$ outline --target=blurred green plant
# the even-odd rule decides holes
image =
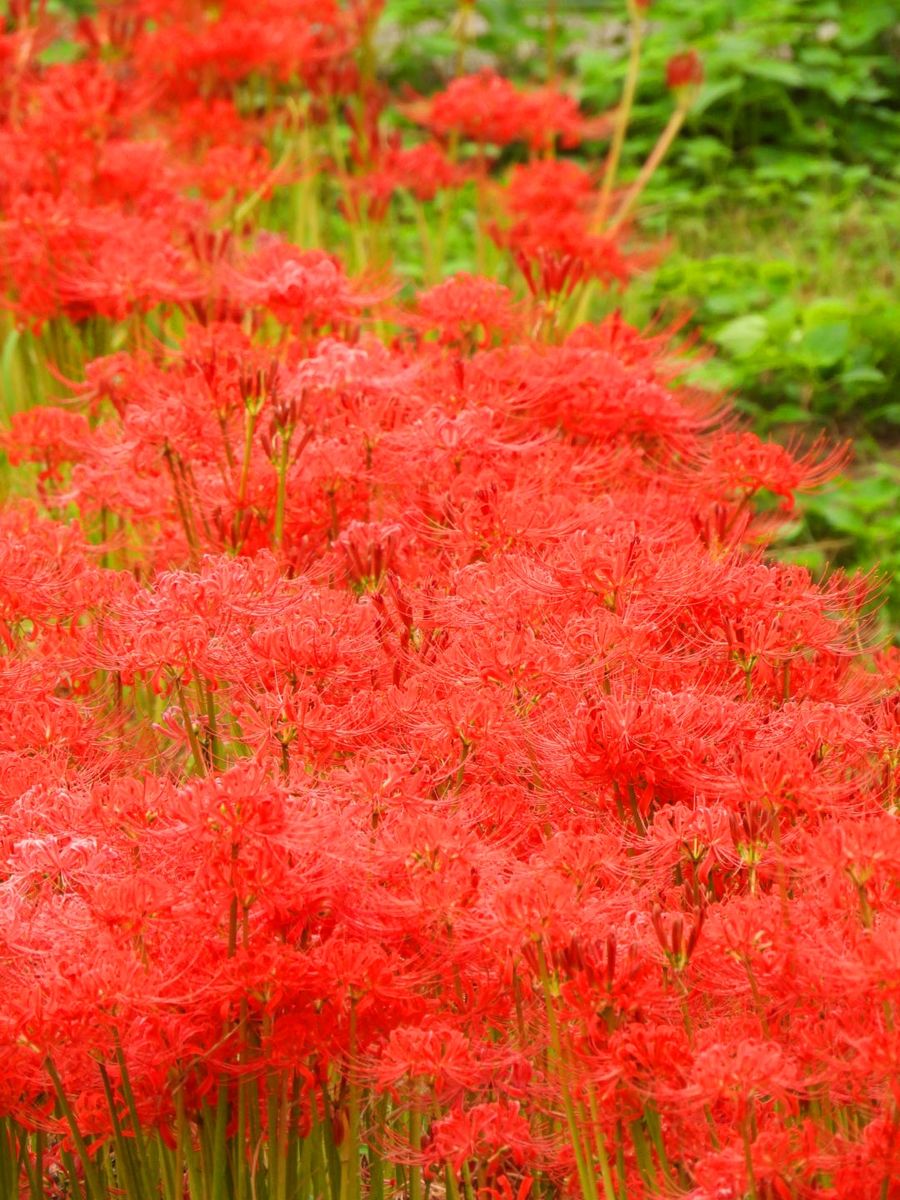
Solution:
[[[889,453],[880,460],[858,465],[818,493],[803,498],[798,519],[786,532],[780,551],[781,557],[801,563],[818,576],[834,568],[870,573],[876,584],[875,603],[878,628],[884,637],[900,630],[900,460],[895,453]]]
[[[625,297],[626,314],[641,324],[659,309],[687,310],[706,342],[716,347],[717,354],[694,370],[696,381],[733,394],[736,403],[764,433],[782,426],[811,426],[834,435],[878,436],[891,441],[900,433],[900,296],[896,266],[898,245],[892,230],[900,228],[900,204],[868,204],[842,214],[820,205],[793,227],[783,220],[774,231],[733,211],[710,219],[698,231],[688,227],[671,254]]]
[[[900,91],[900,60],[897,55],[900,26],[896,5],[889,0],[854,3],[837,0],[656,0],[647,12],[652,34],[647,39],[635,121],[658,119],[659,80],[669,53],[685,45],[693,45],[703,58],[706,80],[690,119],[691,138],[673,153],[669,169],[713,191],[733,186],[732,171],[738,170],[757,195],[793,192],[795,199],[841,173],[845,164],[855,165],[864,177],[896,173],[900,113],[892,102]],[[612,103],[623,66],[621,47],[613,43],[618,52],[611,64],[609,46],[587,46],[574,54],[583,100],[602,108]]]

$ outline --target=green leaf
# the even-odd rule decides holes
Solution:
[[[850,337],[850,326],[846,321],[837,323],[818,325],[806,331],[800,341],[799,347],[805,359],[816,367],[823,368],[835,365],[846,355]]]
[[[806,74],[796,63],[776,59],[766,58],[748,62],[743,65],[743,69],[748,74],[763,79],[779,83],[788,87],[802,87],[807,81]]]
[[[3,400],[7,413],[14,410],[16,406],[16,401],[14,383],[14,362],[19,341],[21,336],[19,330],[13,329],[8,334],[3,345],[2,353],[0,353],[0,386],[2,386]]]
[[[886,381],[886,377],[882,371],[875,367],[862,365],[852,368],[842,373],[839,378],[841,384],[849,387],[861,384],[881,384]]]
[[[765,317],[758,314],[750,314],[731,321],[721,328],[714,336],[714,341],[737,358],[746,358],[753,354],[765,341],[769,332],[769,326]]]
[[[730,78],[704,84],[692,108],[692,113],[696,116],[704,112],[726,96],[739,90],[742,82],[738,75],[732,75]]]
[[[808,422],[815,419],[812,413],[798,405],[790,404],[781,404],[772,409],[767,415],[770,424],[799,424]]]
[[[72,63],[81,58],[84,48],[76,42],[61,40],[51,44],[38,54],[37,58],[40,63],[47,66]]]

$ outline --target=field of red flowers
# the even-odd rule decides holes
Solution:
[[[768,445],[683,381],[677,329],[636,330],[591,305],[653,254],[633,224],[641,188],[683,121],[700,66],[689,54],[671,63],[672,115],[643,173],[627,188],[615,179],[630,97],[612,114],[588,115],[556,84],[525,88],[492,73],[461,74],[432,96],[387,96],[374,64],[378,0],[126,0],[64,23],[36,0],[12,0],[0,42],[0,263],[5,499],[0,510],[0,1197],[81,1200],[623,1200],[670,1195],[702,1200],[896,1200],[900,1195],[900,655],[871,645],[867,582],[776,563],[766,551],[799,490],[825,482],[843,451]],[[463,229],[480,273],[453,273],[445,247]],[[414,244],[420,269],[414,287],[395,264]]]

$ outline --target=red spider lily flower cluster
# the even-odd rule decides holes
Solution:
[[[481,145],[504,146],[521,141],[535,151],[546,150],[558,140],[566,147],[572,148],[588,137],[598,137],[609,131],[606,119],[590,121],[581,114],[573,98],[551,87],[521,90],[510,81],[492,71],[484,71],[479,74],[457,78],[443,91],[411,109],[417,120],[438,134],[463,136]]]
[[[355,276],[329,248],[299,245],[274,219],[287,192],[312,226],[310,163],[280,149],[291,121],[253,110],[252,88],[302,80],[310,95],[302,139],[352,92],[379,115],[364,51],[376,13],[371,5],[151,2],[104,7],[80,27],[87,54],[73,66],[40,66],[49,19],[40,6],[20,5],[2,40],[2,141],[10,166],[0,187],[0,259],[14,400],[1,439],[16,484],[0,510],[0,1167],[13,1195],[237,1200],[255,1195],[523,1200],[538,1195],[603,1200],[680,1194],[694,1199],[900,1197],[900,705],[900,657],[868,646],[868,582],[777,563],[765,549],[798,492],[826,481],[843,452],[789,451],[740,430],[721,405],[684,384],[670,333],[642,334],[616,316],[568,330],[545,312],[586,277],[628,274],[618,242],[595,228],[593,173],[569,161],[520,164],[500,189],[501,232],[529,284],[526,296],[484,274],[457,274],[411,295],[382,275]],[[517,138],[538,149],[584,133],[569,102],[485,76],[460,80],[430,104],[431,127],[499,144]],[[438,202],[464,178],[449,149],[366,138],[366,151],[334,172]]]
[[[537,161],[514,167],[501,197],[507,220],[491,229],[495,240],[509,250],[533,296],[550,300],[566,296],[586,280],[595,279],[605,282],[626,282],[641,262],[642,256],[624,253],[618,239],[596,230],[594,217],[595,189],[590,173],[574,161]]]

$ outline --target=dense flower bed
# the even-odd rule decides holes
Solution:
[[[767,445],[680,380],[671,330],[640,334],[614,315],[586,323],[592,288],[635,270],[633,195],[552,149],[625,132],[621,114],[589,118],[558,88],[520,89],[495,76],[463,76],[392,123],[371,64],[374,5],[229,0],[212,10],[184,0],[110,4],[78,27],[84,54],[70,66],[41,64],[57,29],[26,0],[15,4],[0,44],[0,268],[8,317],[3,355],[9,495],[0,513],[0,1174],[3,1196],[204,1200],[571,1196],[608,1200],[682,1193],[698,1200],[900,1197],[900,828],[897,823],[900,659],[867,645],[865,581],[833,575],[824,583],[765,554],[797,491],[824,481],[842,454]],[[478,217],[477,253],[522,273],[518,291],[480,273],[443,276],[442,233],[461,210]],[[419,229],[428,286],[404,292],[388,268],[393,237]],[[354,270],[321,241],[340,204]],[[673,67],[680,90],[698,75],[688,58]],[[515,144],[520,159],[508,170],[498,147]]]

